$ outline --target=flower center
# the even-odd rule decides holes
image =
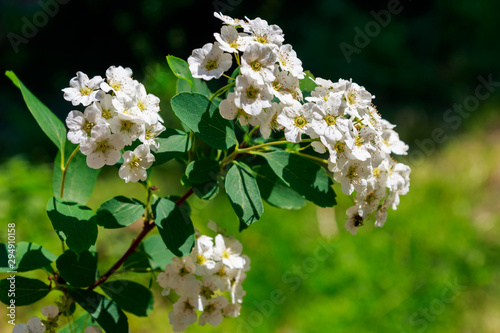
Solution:
[[[205,286],[201,288],[200,295],[206,298],[206,299],[210,299],[214,294],[214,293],[209,287]]]
[[[355,217],[354,215],[353,222],[354,220],[354,226],[357,227],[362,226],[363,224],[363,219],[358,213]]]
[[[345,150],[345,146],[346,144],[342,142],[338,141],[339,142],[336,142],[334,147],[337,153],[340,154],[344,152]]]
[[[236,49],[240,46],[239,45],[236,41],[229,43],[229,46],[232,48]]]
[[[327,115],[324,120],[325,120],[325,122],[329,125],[327,126],[331,126],[335,124],[336,122],[336,121],[335,117],[331,115]]]
[[[142,111],[144,111],[146,109],[145,104],[141,101],[140,100],[137,104],[137,107]]]
[[[121,130],[123,131],[127,131],[128,132],[132,128],[133,124],[131,121],[122,121],[122,126]]]
[[[353,91],[352,91],[347,94],[347,99],[350,105],[353,105],[355,101],[356,97],[356,93]]]
[[[224,267],[222,267],[217,273],[217,275],[221,277],[225,277],[226,275],[226,271]]]
[[[376,199],[375,193],[373,192],[370,193],[366,196],[365,201],[369,203],[369,204]]]
[[[357,170],[357,166],[353,165],[354,166],[350,166],[347,173],[347,177],[351,179],[357,178],[358,176]]]
[[[119,82],[112,82],[110,85],[110,86],[113,90],[117,91],[121,89],[121,86]]]
[[[256,99],[258,95],[259,92],[255,87],[251,86],[247,89],[246,94],[248,99]]]
[[[230,252],[226,250],[224,250],[222,254],[222,257],[226,259],[229,259],[230,255]]]
[[[92,128],[96,125],[93,123],[88,121],[87,120],[83,126],[83,130],[89,135],[90,135]]]
[[[211,61],[207,61],[205,68],[209,71],[213,70],[217,68],[217,60],[209,60]]]
[[[196,259],[196,263],[201,265],[205,263],[206,262],[206,258],[202,255],[200,254],[198,255],[197,255]]]
[[[363,138],[359,136],[358,135],[355,139],[355,145],[357,146],[361,146],[364,142],[365,141],[364,138]]]
[[[279,82],[278,81],[274,81],[272,84],[273,88],[275,91],[279,91],[281,90],[283,85]]]
[[[140,159],[137,157],[133,157],[129,164],[130,166],[134,168],[138,168],[140,164],[138,163],[140,163]]]
[[[111,111],[107,109],[102,109],[101,114],[104,119],[108,119],[112,118]]]
[[[379,168],[374,168],[373,171],[373,175],[376,179],[377,178],[380,176],[381,172]]]
[[[267,44],[268,42],[267,38],[265,37],[267,36],[256,36],[255,40],[260,43],[263,44]]]
[[[262,67],[261,63],[257,60],[255,61],[250,64],[251,68],[255,71],[260,71]]]
[[[82,96],[87,96],[91,94],[92,91],[93,90],[87,87],[84,88],[82,88],[81,87],[80,92]]]
[[[109,149],[109,145],[107,141],[108,140],[103,140],[105,141],[98,142],[96,146],[97,150],[103,152],[104,152]]]
[[[204,307],[204,312],[210,313],[214,311],[215,310],[215,306],[212,304],[208,304],[208,305]]]
[[[179,274],[181,277],[186,275],[190,273],[188,271],[185,267],[181,267],[179,270]]]
[[[301,116],[297,116],[299,117],[296,117],[294,121],[297,127],[301,128],[305,126],[307,123],[307,122],[305,118]]]

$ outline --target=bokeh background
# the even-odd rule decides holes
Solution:
[[[496,82],[500,82],[500,45],[499,2],[494,0],[384,1],[313,0],[300,2],[277,0],[164,1],[32,0],[4,0],[0,2],[0,71],[13,70],[29,89],[63,120],[72,107],[62,97],[62,90],[77,71],[102,76],[111,64],[132,67],[136,79],[143,81],[148,91],[160,97],[162,113],[168,127],[179,126],[168,104],[175,91],[175,78],[169,70],[164,56],[170,54],[186,59],[192,50],[214,40],[213,33],[220,30],[220,22],[212,16],[215,10],[234,17],[260,17],[283,28],[286,43],[292,44],[305,68],[317,76],[334,80],[351,78],[377,97],[374,101],[383,117],[395,124],[402,139],[410,145],[410,156],[399,159],[412,167],[411,190],[381,230],[366,226],[354,237],[344,230],[345,210],[350,204],[337,187],[339,205],[332,209],[319,209],[310,204],[300,211],[281,211],[266,204],[262,220],[238,235],[236,219],[224,194],[209,203],[191,197],[194,225],[204,232],[209,218],[237,234],[253,263],[244,286],[247,291],[241,317],[225,320],[219,328],[191,326],[186,332],[500,332],[500,93]],[[0,241],[6,241],[7,222],[17,222],[18,241],[32,241],[60,254],[60,244],[45,213],[45,205],[51,194],[51,169],[56,150],[38,128],[16,89],[3,74],[0,78]],[[137,225],[124,230],[99,232],[98,247],[103,272],[117,259],[137,233]],[[144,199],[140,185],[122,183],[112,167],[103,171],[89,206],[95,209],[104,201],[120,193]],[[155,309],[149,318],[129,316],[132,332],[170,332],[167,315],[172,301],[159,295],[159,287],[154,284]],[[178,182],[182,168],[172,160],[152,176],[164,196],[186,192]],[[58,296],[54,294],[32,306],[18,309],[18,321],[25,321]],[[27,27],[42,10],[54,13],[34,30]],[[382,27],[375,18],[391,8],[396,8]],[[148,284],[152,276],[139,275],[138,280]],[[462,115],[447,110],[460,108],[470,110]],[[4,317],[0,322],[1,332],[9,330]],[[479,77],[492,81],[488,91]],[[488,93],[488,97],[477,96],[477,88]],[[355,50],[346,56],[346,49]]]

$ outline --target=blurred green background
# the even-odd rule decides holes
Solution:
[[[401,1],[389,23],[376,29],[375,14],[393,8],[390,1],[309,1],[305,2],[228,0],[212,1],[61,1],[10,0],[0,2],[0,70],[12,70],[50,108],[63,119],[73,107],[62,98],[62,90],[77,71],[103,76],[110,64],[132,67],[136,79],[143,81],[148,91],[160,97],[162,113],[168,127],[179,126],[169,107],[169,100],[175,92],[175,79],[167,67],[165,56],[170,54],[186,59],[193,49],[213,41],[213,33],[220,29],[220,22],[212,16],[215,10],[234,17],[260,17],[283,28],[286,43],[292,44],[305,67],[315,75],[333,80],[351,78],[377,97],[374,101],[383,117],[396,124],[402,139],[410,145],[410,158],[400,158],[412,167],[410,194],[402,198],[398,211],[390,212],[386,225],[379,230],[367,225],[353,237],[343,228],[348,200],[336,185],[339,205],[332,209],[318,209],[311,204],[299,211],[282,211],[266,205],[262,219],[239,236],[253,265],[243,286],[247,292],[239,319],[226,319],[219,328],[191,326],[186,332],[500,332],[500,113],[499,89],[493,85],[488,98],[480,98],[475,91],[481,83],[478,76],[500,82],[500,26],[498,22],[499,1]],[[44,210],[51,193],[51,169],[56,150],[40,131],[23,102],[19,92],[3,75],[0,79],[0,225],[0,242],[6,239],[6,223],[16,221],[18,241],[33,241],[58,254],[61,247]],[[204,232],[209,218],[237,234],[238,223],[226,197],[220,194],[215,201],[205,202],[191,197],[194,225]],[[100,272],[105,271],[125,250],[141,226],[132,226],[125,230],[103,231],[99,233]],[[95,209],[104,201],[119,194],[145,199],[140,184],[123,184],[112,167],[103,171],[89,206]],[[167,315],[172,303],[159,295],[160,289],[154,284],[156,308],[148,319],[129,316],[132,332],[170,332]],[[160,189],[160,196],[185,193],[178,181],[183,169],[173,161],[153,173],[153,181]],[[49,2],[54,14],[26,39],[27,25]],[[18,309],[18,322],[25,322],[58,295],[52,296],[30,307]],[[451,121],[449,112],[456,104],[472,111]],[[346,57],[340,46],[348,44],[358,50]],[[439,140],[433,139],[436,128],[444,133]],[[148,284],[150,276],[140,275],[137,280]],[[5,319],[0,320],[0,332],[8,329]],[[13,46],[14,34],[25,39]]]

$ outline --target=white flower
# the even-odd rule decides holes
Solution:
[[[136,106],[140,111],[141,117],[144,121],[150,125],[159,121],[164,122],[161,118],[158,113],[160,110],[159,106],[160,100],[158,97],[152,94],[148,94],[145,89],[144,85],[139,83],[136,87],[136,93],[134,102]]]
[[[225,237],[220,234],[215,237],[215,245],[213,249],[213,258],[216,260],[221,260],[223,264],[231,269],[236,268],[240,269],[244,267],[245,262],[241,255],[242,248],[241,244],[238,240]]]
[[[390,154],[391,152],[398,155],[406,155],[409,148],[403,141],[399,139],[399,137],[398,133],[391,129],[385,129],[382,134],[382,140],[383,144],[389,149],[385,152]]]
[[[187,326],[196,322],[197,318],[196,307],[196,300],[189,297],[183,296],[173,305],[174,311],[168,314],[170,324],[173,325],[173,331],[176,332],[184,331]]]
[[[279,71],[276,67],[275,72],[275,79],[272,83],[273,91],[274,96],[278,98],[280,102],[288,105],[292,105],[295,101],[302,100],[302,92],[299,85],[299,79],[291,74],[287,71]]]
[[[272,103],[271,107],[263,110],[259,116],[258,115],[260,126],[260,133],[264,139],[268,139],[270,136],[272,130],[279,130],[282,126],[277,123],[277,116],[282,110],[285,105],[281,103]]]
[[[213,78],[219,79],[225,71],[229,70],[232,64],[232,58],[230,54],[224,53],[217,42],[213,43],[207,43],[201,48],[193,50],[192,54],[188,59],[189,68],[193,77],[206,80],[210,80]]]
[[[236,18],[232,18],[226,15],[224,15],[221,13],[214,12],[214,16],[219,19],[223,21],[223,23],[234,27],[239,27],[237,26],[245,27],[249,26],[247,22],[243,20]]]
[[[344,137],[344,133],[348,132],[348,120],[342,116],[342,110],[340,109],[341,101],[338,97],[328,99],[327,101],[321,101],[316,104],[318,107],[313,109],[313,119],[310,129],[318,136],[324,136],[328,142],[335,142],[340,140]]]
[[[358,112],[361,110],[364,110],[371,105],[371,101],[376,96],[373,96],[363,87],[351,81],[347,86],[344,95],[344,99],[347,106],[346,112],[350,114],[351,116],[361,118],[364,116]]]
[[[124,179],[126,183],[130,182],[145,181],[147,178],[147,169],[151,166],[155,159],[153,155],[152,155],[147,145],[141,144],[133,151],[127,151],[123,153],[123,157],[124,161],[122,165],[119,170],[119,174],[120,178]]]
[[[203,275],[212,274],[216,272],[220,269],[220,262],[216,262],[213,258],[213,243],[212,238],[204,235],[202,235],[196,239],[196,243],[192,253],[193,259],[196,265],[196,275]]]
[[[85,329],[84,333],[102,333],[102,329],[99,326],[95,325],[90,325],[92,326],[89,326]]]
[[[207,322],[214,327],[219,325],[223,319],[222,313],[222,309],[226,307],[228,303],[228,299],[223,296],[219,296],[217,297],[203,302],[203,312],[200,316],[199,321],[199,325],[204,326]]]
[[[27,324],[29,331],[29,333],[41,333],[45,332],[45,325],[44,325],[39,317],[34,316],[28,320]]]
[[[97,125],[92,128],[90,140],[87,141],[81,144],[80,149],[83,154],[87,156],[87,165],[92,168],[98,169],[106,165],[113,165],[119,161],[121,156],[120,150],[124,147],[124,142],[122,138],[119,134],[112,134],[106,125]]]
[[[245,31],[251,33],[253,36],[248,37],[251,41],[263,44],[269,44],[274,45],[279,47],[284,40],[283,31],[279,26],[275,25],[268,25],[268,22],[259,18],[253,19],[255,20],[250,20],[247,18],[249,25],[243,27]]]
[[[275,64],[277,60],[277,55],[273,52],[273,48],[269,45],[264,45],[257,43],[255,43],[248,46],[241,58],[242,60],[240,70],[242,75],[244,75],[260,84],[271,83],[275,78],[274,74],[275,68]]]
[[[347,160],[343,165],[339,166],[339,171],[334,171],[334,178],[337,182],[341,184],[343,194],[349,195],[355,190],[362,191],[366,187],[367,183],[367,179],[371,172],[371,167],[364,162],[353,160]]]
[[[59,309],[56,305],[52,304],[51,305],[42,307],[41,310],[42,315],[49,319],[56,317],[59,313]]]
[[[353,235],[355,235],[357,231],[360,226],[363,226],[364,221],[364,217],[360,211],[358,206],[357,205],[349,207],[346,212],[348,216],[348,217],[345,224],[345,228]]]
[[[71,102],[75,106],[81,103],[83,106],[87,106],[96,100],[96,95],[98,91],[100,85],[103,80],[101,76],[96,76],[91,79],[84,73],[79,71],[76,76],[70,80],[70,87],[62,89],[64,93],[64,99]]]
[[[191,257],[187,256],[182,258],[174,257],[170,263],[166,266],[165,271],[166,276],[162,276],[158,281],[163,288],[178,289],[181,287],[184,281],[189,279],[194,278],[195,269],[195,265]]]
[[[112,119],[109,126],[111,130],[114,134],[119,134],[122,138],[126,146],[131,145],[145,130],[145,126],[143,122],[135,117],[126,115],[127,114],[118,113],[118,115]]]
[[[302,63],[298,58],[295,52],[290,44],[286,44],[281,46],[279,50],[279,58],[278,56],[280,66],[283,71],[288,71],[292,75],[297,78],[302,79],[305,77],[305,73],[303,72]]]
[[[249,114],[242,109],[237,107],[235,103],[235,93],[230,92],[227,97],[227,98],[222,101],[219,105],[219,109],[221,116],[225,119],[232,120],[238,117],[238,120],[242,126],[246,125],[249,123],[254,126],[260,123],[259,122],[257,117]]]
[[[317,108],[316,104],[311,103],[307,103],[302,105],[298,102],[296,102],[290,106],[284,107],[281,113],[277,117],[277,122],[284,127],[285,131],[285,136],[288,141],[292,142],[297,143],[301,141],[302,134],[305,134],[308,129],[311,125],[313,117],[313,110]]]
[[[237,108],[243,109],[247,113],[251,115],[256,116],[261,113],[263,108],[271,107],[271,101],[273,96],[268,85],[261,85],[256,81],[243,75],[239,75],[236,79],[235,94],[234,102]]]
[[[91,132],[94,126],[99,125],[106,124],[104,120],[101,117],[101,113],[96,107],[92,105],[85,109],[84,113],[76,110],[70,112],[66,119],[66,124],[69,130],[67,134],[67,137],[69,141],[75,144],[82,144],[89,140],[91,135]]]
[[[104,91],[100,90],[96,95],[96,102],[94,102],[93,106],[99,110],[100,112],[101,117],[109,124],[110,120],[116,115],[116,110],[112,102],[113,98],[114,97],[110,95],[105,93]]]
[[[229,303],[223,310],[223,315],[229,317],[233,317],[235,318],[239,316],[240,314],[241,308],[241,304],[235,303]]]
[[[223,26],[221,29],[221,33],[214,33],[215,38],[219,43],[222,50],[230,53],[234,53],[242,50],[246,47],[247,40],[243,38],[233,26]]]
[[[140,134],[139,139],[142,143],[148,145],[149,147],[152,151],[156,151],[159,147],[159,143],[157,139],[157,137],[167,128],[160,123],[156,123],[151,125],[145,124],[145,128],[143,132]]]
[[[132,79],[132,70],[129,68],[124,68],[121,66],[116,67],[111,65],[106,71],[106,81],[102,82],[100,86],[103,91],[108,92],[112,91],[118,96],[122,98],[127,100],[131,100],[135,93],[135,87],[138,82]]]
[[[23,323],[22,323],[15,325],[12,331],[12,333],[30,333],[29,329],[27,325]]]

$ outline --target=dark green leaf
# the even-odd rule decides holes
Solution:
[[[232,206],[236,214],[239,218],[247,227],[259,219],[263,212],[263,206],[257,182],[249,167],[242,163],[238,163],[233,165],[229,170],[226,176],[225,183],[225,188]]]
[[[97,278],[97,258],[95,254],[88,251],[84,251],[78,255],[71,250],[67,250],[56,260],[56,266],[62,278],[71,285],[75,287],[84,287],[91,286]]]
[[[172,108],[177,117],[186,125],[201,139],[214,148],[219,149],[228,149],[238,143],[235,135],[233,123],[227,120],[223,119],[214,103],[209,101],[207,97],[200,94],[183,92],[173,97],[171,103]]]
[[[210,200],[214,198],[218,194],[219,190],[219,186],[217,180],[213,180],[205,183],[197,184],[192,184],[192,187],[195,194],[196,195],[200,198],[204,200]]]
[[[208,159],[201,159],[193,161],[187,166],[185,171],[186,179],[190,184],[198,184],[205,183],[208,181],[216,181],[221,168],[218,162],[214,160]]]
[[[93,169],[87,166],[86,160],[86,156],[79,152],[74,157],[71,162],[66,173],[65,183],[63,196],[65,201],[77,202],[83,204],[87,202],[93,191],[99,173],[101,169]],[[54,161],[53,182],[53,191],[56,198],[60,199],[62,178],[61,161],[61,155],[59,151]],[[67,141],[65,149],[65,164],[71,154],[77,146]]]
[[[0,244],[0,272],[14,271],[23,272],[34,270],[47,266],[57,258],[57,256],[41,246],[34,243],[21,242],[16,245],[16,253],[15,260],[16,266],[13,268],[9,268],[8,263],[8,244]]]
[[[7,305],[11,305],[11,300],[15,299],[15,306],[22,306],[31,304],[45,297],[49,292],[49,286],[37,279],[32,279],[14,275],[11,275],[5,279],[0,281],[0,301]]]
[[[94,212],[89,208],[80,204],[71,202],[63,202],[56,198],[52,198],[48,201],[47,208],[47,213],[57,234],[61,240],[66,242],[67,246],[78,254],[90,248],[90,246],[94,245],[97,238],[97,225],[95,221]]]
[[[187,152],[191,147],[191,140],[188,134],[182,131],[175,129],[167,128],[161,135],[158,139],[159,143],[159,147],[155,154],[155,160],[154,165],[159,165],[164,163],[170,160],[178,157]]]
[[[138,283],[126,280],[115,280],[102,284],[101,288],[121,309],[136,315],[139,316],[148,316],[151,311],[152,311],[154,302],[154,297],[149,289]]]
[[[122,196],[117,196],[107,201],[100,206],[96,212],[96,220],[97,224],[106,228],[120,228],[125,227],[135,222],[143,216],[145,206],[140,201]]]
[[[316,88],[317,84],[313,81],[314,77],[310,71],[305,71],[306,76],[302,79],[301,79],[299,84],[300,88],[303,92],[306,97],[310,95],[310,92],[315,90],[314,89]]]
[[[268,165],[259,165],[254,168],[257,174],[257,181],[262,198],[267,202],[273,206],[284,209],[300,209],[305,206],[306,201],[303,197],[286,185],[274,172]]]
[[[128,324],[128,320],[124,312],[119,307],[117,304],[106,297],[92,290],[75,290],[69,289],[68,291],[70,296],[85,310],[93,317],[106,332],[119,333],[129,333]]]
[[[61,150],[65,149],[66,137],[66,130],[65,126],[61,120],[24,86],[24,85],[12,71],[6,71],[5,75],[11,79],[14,84],[20,89],[26,104],[28,108],[42,130],[56,146]]]
[[[160,235],[155,234],[145,239],[139,246],[138,250],[131,255],[124,263],[124,269],[138,269],[138,272],[147,272],[150,270],[164,270],[167,265],[175,255],[167,249]]]
[[[280,179],[291,188],[308,200],[313,202],[320,207],[330,207],[336,204],[335,195],[332,186],[333,182],[322,167],[308,159],[302,157],[285,151],[277,151],[261,155],[268,161],[269,165]]]
[[[177,256],[183,256],[190,253],[194,245],[195,236],[194,233],[194,228],[189,216],[172,201],[161,197],[155,204],[153,208],[155,217],[155,222],[158,227],[159,232],[165,244],[170,251]]]

